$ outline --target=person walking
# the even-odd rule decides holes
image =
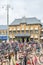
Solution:
[[[24,65],[28,64],[27,63],[27,59],[25,54],[24,59]]]

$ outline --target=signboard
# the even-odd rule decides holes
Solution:
[[[7,36],[0,36],[0,40],[7,40]]]

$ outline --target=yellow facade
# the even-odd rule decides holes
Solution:
[[[26,33],[27,31],[30,35],[30,38],[32,38],[36,41],[40,41],[41,28],[41,25],[37,24],[36,26],[35,24],[29,25],[25,24],[22,24],[14,26],[9,26],[9,37],[13,39],[15,38],[15,34],[19,33],[23,33],[21,32]]]
[[[43,40],[43,38],[42,40],[40,36],[42,35],[43,31],[43,29],[41,25],[37,24],[38,25],[33,24],[29,25],[25,24],[21,24],[19,25],[15,25],[17,26],[11,25],[9,27],[9,39],[12,38],[10,39],[15,39],[15,34],[20,33],[24,32],[23,33],[29,32],[28,33],[30,34],[30,38],[33,38],[34,40],[39,42],[39,41]],[[0,30],[0,35],[6,35],[7,34],[7,30]]]
[[[6,35],[7,31],[8,30],[0,30],[0,35]]]
[[[40,23],[40,20],[38,20],[37,18],[25,18],[25,17],[22,18],[21,19],[15,19],[15,21],[13,23],[15,23],[12,25],[13,24],[9,25],[9,28],[8,31],[9,31],[9,39],[12,39],[13,40],[15,39],[15,36],[17,33],[28,33],[30,35],[30,39],[34,39],[36,41],[40,42],[40,41],[43,41],[43,36],[42,35],[43,35],[43,28],[42,28],[42,24]],[[6,35],[7,34],[7,29],[6,30],[0,30],[0,34]],[[16,25],[15,24],[16,24]]]
[[[40,40],[43,44],[43,28],[41,28]]]

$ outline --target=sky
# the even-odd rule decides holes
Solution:
[[[12,21],[16,19],[14,18],[22,18],[24,16],[30,18],[31,17],[35,17],[41,20],[42,23],[43,21],[43,0],[0,0],[0,25],[3,25],[7,24],[7,4],[11,5],[10,6],[9,11],[9,24],[12,22],[14,22]]]

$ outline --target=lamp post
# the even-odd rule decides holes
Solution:
[[[8,6],[4,5],[6,6],[7,14],[7,40],[9,40],[9,28],[8,30],[9,26],[9,8],[10,8],[8,4],[6,5]],[[4,9],[4,6],[2,6],[2,9]]]
[[[8,3],[7,6],[6,5],[4,6],[1,7],[3,10],[5,6],[6,6],[7,13],[6,11],[7,15],[7,40],[9,40],[9,28],[8,30],[9,26],[9,11],[10,5]]]
[[[9,8],[10,8],[8,4],[7,6],[7,39],[9,42]]]
[[[11,8],[9,4],[7,4],[7,39],[9,42],[9,8],[14,9],[12,8]]]
[[[1,7],[3,10],[5,6],[6,12],[7,16],[6,14],[7,18],[7,35],[6,33],[8,42],[9,40],[9,11],[10,7],[13,11],[13,8],[9,6],[11,5],[8,4],[6,5],[1,6]]]
[[[9,42],[9,8],[14,9],[12,8],[11,8],[9,4],[8,3],[6,7],[7,11],[7,39]]]

